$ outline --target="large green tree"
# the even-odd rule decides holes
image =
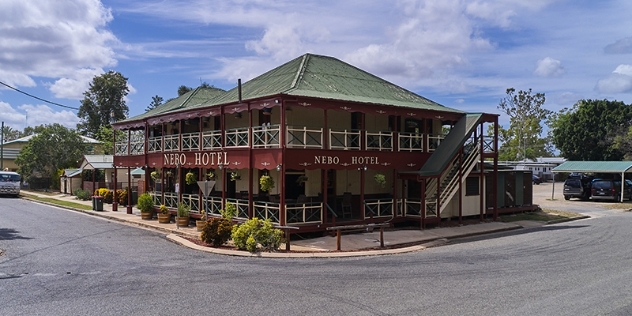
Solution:
[[[86,152],[86,147],[80,135],[75,131],[67,128],[59,124],[45,125],[41,132],[30,139],[20,152],[15,161],[19,168],[19,173],[24,177],[30,181],[33,177],[52,178],[56,175],[57,170],[72,167],[76,167],[77,163]]]
[[[521,90],[516,93],[515,88],[508,88],[506,91],[507,96],[500,101],[498,108],[511,118],[509,128],[499,127],[499,138],[500,142],[499,159],[511,161],[515,160],[534,159],[540,156],[552,156],[547,137],[541,137],[543,130],[542,123],[551,112],[542,107],[545,102],[545,94],[541,93],[532,94],[532,90],[523,91]]]
[[[84,93],[84,98],[77,114],[80,119],[80,123],[77,126],[78,131],[84,135],[94,137],[98,132],[101,126],[109,126],[112,120],[116,121],[124,119],[128,116],[129,109],[124,98],[129,94],[129,89],[127,85],[127,78],[115,71],[110,71],[102,75],[95,76],[90,84],[89,90]]]
[[[621,141],[621,137],[626,135],[632,121],[632,107],[619,101],[597,100],[580,100],[570,109],[563,109],[556,116],[551,125],[552,131],[552,140],[562,156],[569,160],[593,161],[622,160],[625,154],[625,149],[617,141]]]

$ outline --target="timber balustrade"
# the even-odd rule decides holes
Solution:
[[[281,148],[281,125],[263,126],[233,128],[226,130],[222,142],[222,132],[218,130],[149,137],[145,146],[144,133],[136,131],[128,137],[116,138],[115,151],[116,156],[139,155],[147,153],[216,150],[233,147],[262,148]],[[425,151],[431,152],[437,149],[446,135],[438,135],[414,133],[384,131],[374,132],[355,130],[336,130],[330,129],[325,136],[322,128],[312,129],[305,127],[298,128],[288,126],[286,130],[285,144],[286,148],[323,149],[323,137],[328,137],[329,144],[328,149],[339,150],[358,150],[362,149],[380,151],[406,151],[410,152]],[[493,137],[483,137],[484,153],[491,153],[495,151]]]

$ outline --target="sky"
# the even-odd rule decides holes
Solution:
[[[78,123],[77,110],[93,78],[110,70],[118,71],[128,79],[129,94],[126,99],[130,117],[143,113],[156,94],[167,100],[176,96],[178,86],[198,87],[202,82],[227,90],[235,87],[239,78],[246,81],[306,53],[332,56],[448,107],[465,111],[501,114],[500,124],[508,128],[508,117],[497,108],[500,100],[506,96],[506,89],[529,90],[547,95],[543,108],[556,112],[571,107],[580,99],[632,101],[632,0],[306,0],[298,1],[276,0],[66,0],[62,1],[2,0],[0,4],[0,82],[57,105],[38,100],[0,85],[0,121],[21,132],[26,126],[58,123],[74,129]]]

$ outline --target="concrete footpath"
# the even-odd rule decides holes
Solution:
[[[216,248],[200,246],[186,239],[199,239],[199,234],[195,227],[177,227],[173,221],[168,224],[159,224],[157,219],[149,220],[142,220],[138,208],[132,207],[130,215],[126,206],[119,206],[117,210],[113,212],[111,204],[104,204],[104,211],[83,210],[76,208],[66,208],[72,210],[99,217],[166,233],[169,240],[191,248],[213,253],[236,256],[261,257],[339,257],[381,255],[403,253],[422,250],[429,247],[443,244],[452,239],[518,229],[526,227],[541,226],[545,223],[526,221],[509,223],[497,222],[492,222],[452,227],[433,228],[422,230],[414,229],[384,230],[384,242],[385,248],[380,248],[379,228],[371,232],[347,234],[343,234],[341,238],[341,251],[336,250],[336,237],[330,236],[291,241],[290,251],[253,253],[229,248]],[[70,195],[64,194],[49,195],[30,191],[24,191],[22,197],[28,200],[28,195],[67,201],[92,206],[92,201],[81,201]],[[281,245],[281,249],[285,249],[285,245]]]

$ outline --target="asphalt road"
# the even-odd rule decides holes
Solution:
[[[167,241],[162,234],[85,215],[18,199],[0,198],[0,269],[0,315],[359,315],[632,315],[632,229],[632,213],[619,210],[593,208],[587,211],[600,215],[590,219],[463,240],[415,253],[376,257],[318,259],[276,259],[231,257],[193,251]]]

